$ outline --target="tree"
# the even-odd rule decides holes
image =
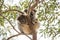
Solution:
[[[40,28],[40,30],[39,29],[40,33],[42,33],[42,36],[45,36],[45,37],[51,37],[52,36],[52,40],[58,35],[59,36],[60,33],[60,27],[59,26],[60,26],[60,19],[59,18],[60,17],[60,12],[59,12],[60,5],[59,2],[57,2],[57,0],[49,0],[49,1],[44,0],[44,1],[39,3],[38,6],[36,6],[36,8],[34,9],[39,10],[37,12],[38,13],[38,19],[39,19],[40,23],[43,22],[43,24],[41,24],[42,26],[46,27],[43,29]],[[21,12],[23,10],[30,7],[30,4],[33,4],[34,0],[33,1],[25,0],[26,1],[20,2],[21,7],[19,6],[14,5],[14,6],[7,5],[7,6],[4,4],[4,0],[0,0],[0,35],[3,35],[3,40],[7,37],[4,37],[6,35],[7,36],[8,33],[4,31],[7,31],[10,32],[12,26],[13,27],[12,29],[15,29],[13,24],[16,24],[14,22],[16,20],[16,17],[17,17],[17,12]],[[5,23],[6,21],[9,22],[9,23],[11,26],[7,26],[5,27],[5,24],[7,24]],[[17,30],[14,30],[19,33]],[[6,28],[7,27],[7,30],[5,30]],[[19,9],[17,10],[17,9]],[[12,19],[14,19],[12,20]],[[34,8],[34,7],[33,8]],[[13,24],[12,24],[13,23]],[[18,34],[19,35],[19,34]]]

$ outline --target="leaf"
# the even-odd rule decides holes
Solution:
[[[0,17],[0,25],[3,26],[4,26],[4,19]]]

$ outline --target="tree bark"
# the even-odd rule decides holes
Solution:
[[[38,32],[34,31],[32,36],[33,40],[37,40],[37,33]]]

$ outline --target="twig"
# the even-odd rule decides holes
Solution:
[[[21,33],[17,31],[11,23],[6,17],[1,14],[0,15],[1,16],[8,21],[13,28],[16,32]]]
[[[32,40],[31,37],[30,38],[27,34],[23,33],[24,35],[28,37],[28,38]]]
[[[20,13],[24,13],[23,12],[16,9],[8,9],[10,10],[6,10],[2,12],[5,13],[11,11],[16,11]]]
[[[21,34],[22,33],[18,34],[8,37],[8,39],[6,40],[8,40],[14,37],[21,35]]]
[[[21,35],[25,35],[30,39],[32,40],[30,37],[25,34],[21,33],[17,34],[16,34],[7,38],[7,40],[8,40],[14,37]]]

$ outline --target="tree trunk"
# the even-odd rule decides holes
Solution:
[[[35,40],[37,40],[37,33],[34,29],[32,36],[32,39]]]

